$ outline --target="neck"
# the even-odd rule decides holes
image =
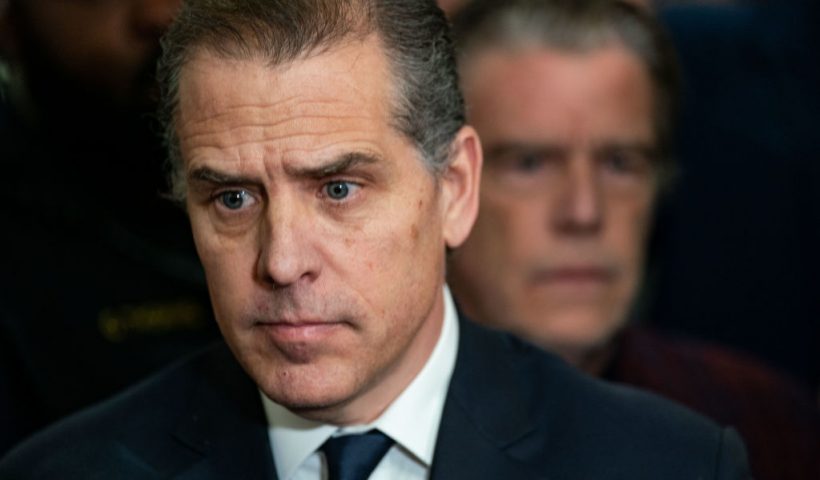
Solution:
[[[582,371],[592,376],[597,377],[601,377],[608,367],[615,353],[615,347],[614,342],[608,342],[591,348],[583,349],[555,349],[557,354],[570,364]]]

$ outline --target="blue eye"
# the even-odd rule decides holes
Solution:
[[[248,193],[243,190],[234,190],[232,191],[227,191],[220,194],[219,199],[222,204],[227,208],[231,210],[237,210],[243,207],[245,203],[248,198]]]
[[[326,193],[328,197],[334,200],[342,200],[349,196],[351,190],[351,186],[350,182],[338,181],[327,183],[324,188]]]

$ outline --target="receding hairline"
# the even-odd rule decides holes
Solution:
[[[398,124],[394,122],[397,113],[400,84],[400,79],[381,37],[375,30],[365,36],[357,35],[346,36],[338,42],[320,46],[304,52],[297,57],[287,59],[277,62],[273,62],[262,48],[245,55],[232,55],[224,49],[215,49],[206,44],[194,46],[180,65],[178,89],[173,119],[175,126],[178,119],[183,80],[190,71],[191,65],[199,61],[221,61],[240,64],[247,62],[269,69],[272,76],[305,62],[323,56],[331,56],[347,48],[372,48],[381,59],[384,68],[383,72],[388,83],[385,92],[389,103],[387,120],[391,126],[403,134]]]
[[[272,67],[310,58],[336,49],[341,46],[357,42],[364,42],[371,38],[377,38],[380,46],[384,48],[379,32],[367,17],[362,17],[351,21],[325,37],[294,50],[284,49],[278,50],[270,48],[270,40],[262,38],[250,25],[232,31],[233,35],[206,35],[190,45],[181,66],[186,63],[196,55],[204,51],[208,52],[217,58],[237,60],[255,60],[264,59]]]
[[[352,35],[346,36],[334,43],[320,45],[302,52],[297,56],[291,58],[277,59],[271,59],[264,47],[254,48],[250,50],[241,52],[219,47],[215,48],[209,43],[194,44],[186,54],[184,61],[180,63],[179,77],[181,80],[191,64],[204,60],[213,60],[239,64],[244,63],[250,63],[264,66],[274,73],[278,70],[286,70],[302,62],[326,55],[332,55],[343,49],[350,47],[365,46],[370,42],[385,60],[385,66],[391,81],[395,81],[395,75],[382,40],[376,31],[363,35]]]

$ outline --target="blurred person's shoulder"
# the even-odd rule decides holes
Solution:
[[[736,428],[746,443],[754,474],[760,478],[812,478],[820,473],[820,414],[808,389],[786,374],[743,352],[709,342],[642,327],[629,327],[620,338],[616,355],[605,377],[609,380],[645,389],[682,404],[710,418],[721,425],[727,425]]]
[[[460,348],[458,362],[449,394],[468,411],[471,397],[480,407],[475,411],[484,412],[505,412],[502,402],[514,405],[515,416],[526,419],[530,431],[518,439],[516,445],[525,461],[540,467],[540,472],[549,472],[559,478],[693,478],[720,478],[727,471],[745,478],[746,453],[737,432],[723,427],[689,409],[651,393],[597,379],[580,372],[557,357],[511,335],[491,333],[485,327],[462,321],[462,342],[480,346]],[[468,381],[458,377],[466,373]],[[475,418],[475,423],[480,424],[483,420]]]
[[[685,400],[694,399],[716,390],[722,392],[714,394],[725,399],[726,393],[734,391],[738,400],[761,404],[766,397],[793,398],[795,402],[803,402],[809,398],[809,392],[793,378],[750,355],[735,349],[707,341],[650,328],[633,326],[626,329],[620,338],[618,353],[607,377],[613,380],[645,387],[668,390],[663,394],[675,394],[673,398],[681,397]],[[700,388],[692,389],[694,381]]]

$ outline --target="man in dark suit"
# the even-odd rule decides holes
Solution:
[[[444,281],[445,252],[464,241],[476,216],[481,157],[478,137],[464,119],[446,21],[432,1],[214,0],[188,3],[165,39],[160,75],[165,88],[169,145],[177,198],[185,203],[207,277],[215,316],[226,341],[108,402],[63,422],[16,449],[0,463],[0,478],[374,478],[747,478],[745,455],[737,435],[687,411],[653,397],[579,376],[558,360],[522,342],[459,320]]]

